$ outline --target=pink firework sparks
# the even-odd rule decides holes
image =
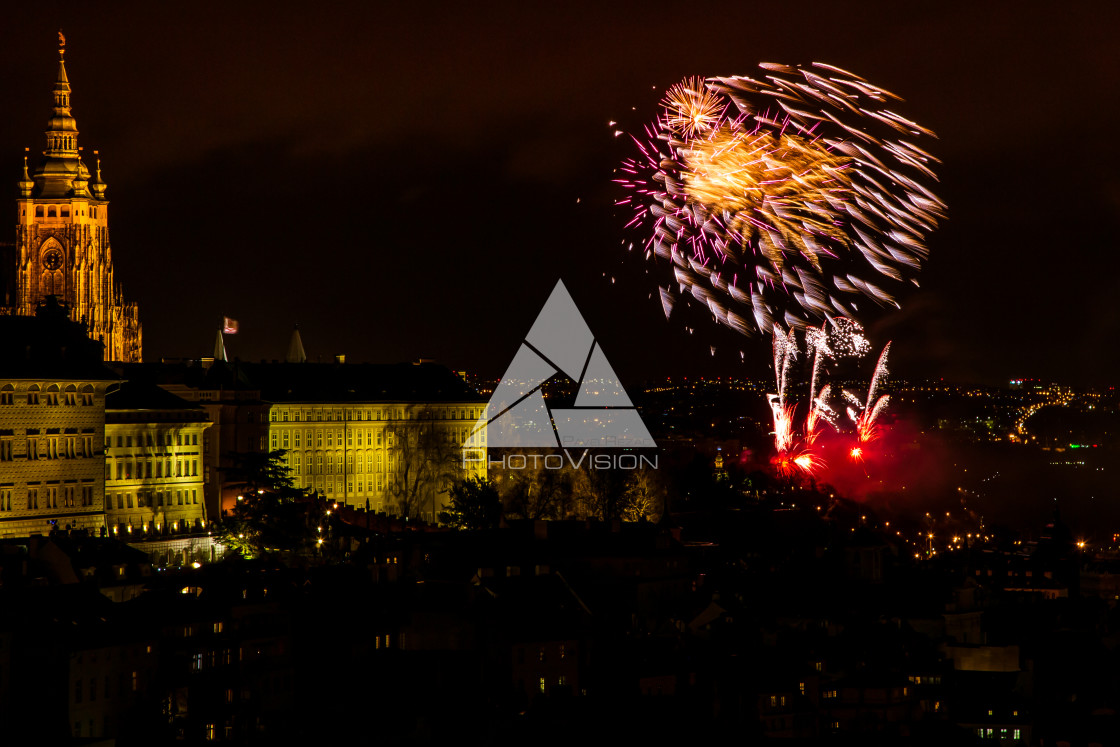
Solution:
[[[894,294],[915,280],[928,254],[926,239],[945,215],[945,206],[923,183],[936,180],[936,157],[912,142],[934,133],[884,107],[893,95],[859,77],[823,63],[803,67],[766,63],[758,80],[744,76],[689,78],[667,90],[657,116],[634,141],[634,155],[623,162],[617,180],[629,193],[617,203],[633,212],[627,225],[645,227],[647,258],[656,264],[668,260],[680,294],[700,299],[717,321],[745,334],[803,327],[837,316],[852,316],[856,301],[867,297],[878,305],[898,305]]]

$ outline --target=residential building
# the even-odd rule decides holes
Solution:
[[[36,317],[0,316],[0,537],[25,537],[66,528],[87,530],[96,535],[104,531],[104,444],[106,392],[116,384],[116,377],[101,362],[102,344],[88,339],[81,324],[67,320],[68,309],[51,296],[38,308]]]

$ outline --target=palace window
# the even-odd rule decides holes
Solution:
[[[32,385],[29,389],[27,396],[27,405],[38,405],[40,402],[40,388],[36,385]]]

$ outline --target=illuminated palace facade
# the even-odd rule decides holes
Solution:
[[[203,407],[182,399],[152,384],[125,382],[107,395],[105,402],[105,522],[116,538],[134,541],[203,531],[207,526],[205,487],[207,467],[203,450],[207,430],[212,426]]]
[[[101,177],[100,162],[95,156],[95,169],[92,173],[82,161],[76,122],[71,112],[71,91],[63,56],[65,50],[62,46],[53,94],[53,114],[47,123],[45,152],[39,165],[29,174],[26,155],[18,187],[16,240],[13,246],[0,246],[0,314],[31,316],[46,298],[54,295],[68,307],[70,318],[83,324],[91,338],[103,343],[105,360],[131,362],[141,361],[142,338],[137,305],[125,302],[119,285],[115,282],[109,236],[107,186]]]
[[[447,483],[469,477],[486,478],[488,468],[484,458],[463,459],[463,446],[470,443],[484,455],[485,434],[471,436],[485,405],[474,398],[464,398],[460,401],[422,403],[374,401],[292,401],[273,403],[269,416],[269,450],[283,450],[295,486],[309,489],[338,502],[375,511],[435,521],[448,502]]]

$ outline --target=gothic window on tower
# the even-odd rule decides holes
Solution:
[[[57,217],[57,212],[55,206],[48,206],[47,215],[48,218],[53,218]]]
[[[35,213],[35,217],[40,218],[44,217],[44,206],[36,206]]]

